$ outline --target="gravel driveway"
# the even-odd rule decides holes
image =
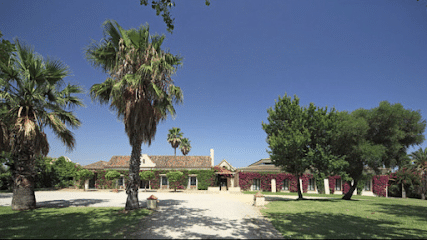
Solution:
[[[159,207],[152,215],[141,220],[140,225],[140,230],[134,233],[133,237],[150,239],[155,238],[236,238],[242,239],[261,238],[282,238],[281,234],[277,232],[268,220],[263,218],[256,207],[251,206],[253,199],[253,195],[222,193],[213,194],[197,192],[196,193],[180,192],[139,192],[140,206],[147,207],[146,199],[152,194],[159,198]],[[116,193],[103,191],[89,192],[73,191],[36,191],[37,207],[71,207],[78,206],[107,207],[111,206],[124,207],[126,200],[126,194],[123,192]],[[11,193],[0,193],[0,206],[10,206],[12,195]]]

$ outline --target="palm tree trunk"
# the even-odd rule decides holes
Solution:
[[[20,152],[15,159],[13,174],[12,173],[13,181],[13,189],[12,206],[12,210],[27,210],[36,208],[36,200],[34,190],[34,182],[35,178],[34,169],[35,160],[32,157],[33,155],[29,153],[31,148],[25,150]]]
[[[348,182],[350,186],[350,190],[342,197],[342,199],[347,200],[351,200],[351,198],[357,186],[358,180],[354,180],[353,183],[353,185],[351,185],[351,182]]]
[[[175,152],[175,157],[176,155],[176,148],[174,148]]]
[[[138,192],[140,179],[139,174],[140,164],[141,148],[142,142],[132,141],[132,150],[129,169],[129,181],[127,185],[126,186],[127,199],[125,207],[125,210],[131,210],[138,209],[139,207]]]

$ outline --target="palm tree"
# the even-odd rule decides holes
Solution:
[[[185,156],[190,152],[191,148],[190,142],[188,138],[183,138],[181,141],[181,143],[180,148],[183,155]]]
[[[175,152],[175,157],[176,155],[176,148],[178,148],[181,143],[182,138],[184,133],[180,132],[180,128],[173,127],[173,128],[169,130],[169,134],[167,136],[167,140],[171,145],[174,148]]]
[[[166,119],[168,114],[175,115],[174,103],[181,103],[183,98],[181,89],[175,86],[170,76],[175,72],[177,66],[181,65],[182,58],[164,51],[160,48],[165,36],[150,36],[148,24],[137,29],[124,30],[115,20],[106,20],[104,24],[104,39],[99,43],[93,42],[86,50],[86,58],[95,67],[101,67],[103,71],[111,75],[102,83],[93,85],[90,90],[91,98],[103,104],[109,104],[111,109],[115,110],[119,119],[123,120],[132,150],[129,169],[129,182],[126,186],[127,199],[125,209],[130,210],[139,208],[138,195],[139,181],[139,171],[142,142],[150,145],[155,135],[158,123]]]
[[[6,61],[2,61],[0,67],[0,151],[9,152],[13,183],[12,210],[19,210],[35,209],[36,205],[34,191],[35,167],[36,157],[41,155],[46,156],[50,150],[44,128],[49,127],[70,151],[74,148],[75,140],[71,131],[67,129],[66,125],[75,128],[82,124],[70,111],[65,109],[83,105],[80,99],[71,95],[83,92],[79,86],[69,84],[60,90],[64,78],[69,75],[68,67],[58,60],[44,59],[30,47],[15,40],[16,52],[8,55]]]
[[[427,186],[427,148],[423,149],[421,148],[416,151],[410,154],[411,157],[413,162],[412,162],[414,167],[419,173],[421,177],[421,197],[424,201],[425,199],[425,195]]]

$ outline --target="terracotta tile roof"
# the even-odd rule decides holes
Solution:
[[[156,164],[156,168],[211,168],[211,157],[209,156],[149,156],[150,159]]]
[[[113,156],[105,167],[108,168],[129,168],[129,166],[130,156]]]
[[[88,169],[103,169],[106,164],[107,166],[108,162],[103,161],[99,161],[85,166],[83,166],[83,168]]]
[[[184,169],[199,168],[211,168],[211,160],[210,156],[148,156],[156,165],[155,169],[164,168],[180,168]],[[130,156],[113,156],[109,162],[105,162],[105,168],[129,168]],[[92,166],[92,164],[86,166]]]

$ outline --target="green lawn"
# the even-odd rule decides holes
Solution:
[[[298,201],[293,199],[277,201],[271,201],[261,212],[270,219],[275,227],[283,234],[285,238],[319,238],[323,239],[336,238],[352,239],[357,238],[367,239],[374,238],[388,239],[403,238],[427,238],[427,201],[415,199],[396,199],[376,197],[354,196],[354,200],[348,201],[340,199],[341,195],[330,195],[304,194],[304,196],[323,196],[332,197],[332,199],[306,200]]]
[[[0,207],[0,239],[9,238],[77,238],[123,238],[132,232],[136,230],[141,219],[151,213],[149,209],[141,209],[124,213],[123,208],[115,207],[116,208],[108,207],[99,208],[91,207],[44,208],[40,208],[28,211],[12,211],[10,207]]]

